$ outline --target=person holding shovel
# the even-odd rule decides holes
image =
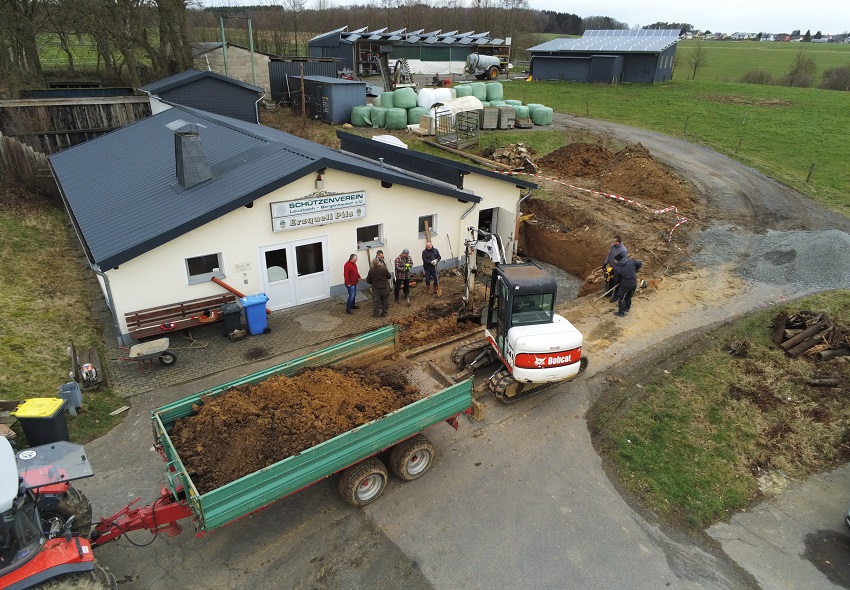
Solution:
[[[431,293],[431,280],[433,280],[435,292],[439,293],[437,265],[441,258],[439,251],[433,247],[432,243],[429,241],[422,253],[422,257],[424,274],[424,278],[426,286],[426,292]]]
[[[405,248],[395,260],[394,265],[395,276],[394,289],[395,302],[398,304],[401,287],[409,305],[410,301],[409,295],[410,291],[410,272],[413,265],[413,261],[408,249]]]

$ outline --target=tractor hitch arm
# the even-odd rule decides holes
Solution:
[[[192,517],[192,512],[187,502],[175,499],[169,490],[162,488],[160,492],[160,497],[149,505],[138,508],[132,508],[140,499],[136,499],[110,517],[102,519],[95,527],[91,534],[91,543],[95,548],[119,537],[126,532],[138,530],[147,530],[155,535],[162,533],[171,536],[177,536],[183,528],[177,521]]]

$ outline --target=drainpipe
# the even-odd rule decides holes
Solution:
[[[115,310],[113,295],[112,295],[110,282],[105,272],[101,271],[99,267],[90,262],[88,263],[92,271],[103,279],[106,292],[106,303],[109,309],[119,346],[123,346],[125,344],[121,336],[121,330]]]
[[[513,239],[512,249],[512,255],[515,256],[517,255],[518,242],[520,210],[520,206],[523,201],[530,197],[532,193],[532,189],[529,189],[527,194],[519,200],[517,204],[515,224],[515,231]]]
[[[259,103],[265,98],[266,94],[265,91],[255,103],[255,111],[257,119],[257,124],[260,124],[259,107]]]

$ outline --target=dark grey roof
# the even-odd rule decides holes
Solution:
[[[195,42],[191,44],[192,55],[196,57],[217,49],[221,49],[222,45],[221,41],[214,41],[212,42]],[[274,54],[260,51],[229,42],[227,42],[227,46],[242,49],[249,52],[252,51],[256,54],[272,57]]]
[[[413,177],[270,128],[178,105],[161,113],[48,157],[64,200],[90,261],[104,270],[115,267],[322,168],[334,169],[422,190],[467,202],[480,202],[482,198],[467,192]],[[191,125],[197,128],[213,177],[187,190],[176,185],[174,133]]]
[[[558,38],[528,49],[531,52],[636,52],[659,53],[678,42],[680,29],[641,29],[639,30],[586,30],[582,38],[574,39]]]
[[[156,95],[174,88],[188,84],[200,79],[206,78],[210,78],[218,80],[242,87],[258,93],[265,93],[264,89],[260,87],[254,86],[233,78],[227,77],[211,71],[201,71],[194,69],[190,69],[185,71],[142,86],[141,89],[152,94]]]

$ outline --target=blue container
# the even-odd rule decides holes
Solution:
[[[265,305],[268,301],[268,297],[263,293],[247,296],[240,299],[241,304],[244,309],[248,330],[251,335],[256,335],[269,332],[267,321]]]

